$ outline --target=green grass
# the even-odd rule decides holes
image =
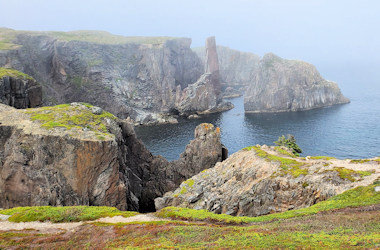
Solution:
[[[105,124],[105,119],[116,119],[116,117],[110,113],[104,111],[99,115],[94,114],[90,109],[92,105],[84,103],[80,103],[86,108],[82,108],[68,104],[63,104],[54,106],[50,106],[34,109],[29,109],[24,112],[30,115],[30,119],[34,121],[38,121],[41,123],[41,127],[49,130],[54,128],[61,127],[65,128],[69,130],[74,128],[81,129],[87,129],[96,133],[99,139],[105,138],[109,134],[107,128]]]
[[[360,164],[361,163],[375,162],[379,164],[380,164],[380,158],[377,158],[373,159],[356,159],[350,160],[350,163]]]
[[[267,160],[267,161],[276,162],[280,163],[280,169],[281,169],[280,173],[277,173],[281,176],[288,175],[288,174],[294,177],[295,178],[299,177],[301,175],[307,175],[308,173],[308,169],[306,168],[308,165],[304,163],[296,161],[297,160],[282,157],[270,154],[263,150],[258,146],[251,146],[253,147],[249,147],[242,149],[245,150],[254,150],[256,153],[256,155]]]
[[[6,76],[8,76],[18,78],[24,79],[35,80],[32,77],[19,71],[13,69],[0,67],[0,78]]]
[[[324,171],[329,172],[333,171],[338,173],[338,175],[341,179],[345,179],[350,181],[353,182],[359,180],[355,177],[363,178],[362,177],[370,175],[374,173],[370,171],[357,171],[350,169],[349,169],[342,167],[335,167],[331,170],[326,170]]]
[[[336,159],[335,157],[323,156],[311,156],[308,158],[316,160],[329,160]]]
[[[215,214],[206,210],[196,210],[187,208],[171,207],[167,207],[157,212],[156,215],[163,218],[169,218],[196,221],[205,221],[232,224],[236,224],[271,221],[278,219],[284,219],[315,214],[324,211],[349,207],[354,207],[371,205],[380,203],[380,192],[375,193],[374,188],[377,184],[364,187],[358,187],[331,198],[325,201],[320,202],[310,207],[296,210],[290,210],[285,212],[272,214],[256,217],[237,217],[224,214]]]
[[[133,216],[138,214],[137,212],[121,211],[113,207],[98,206],[70,206],[62,207],[40,206],[34,207],[18,207],[4,210],[0,210],[0,214],[11,215],[11,217],[7,220],[14,222],[20,222],[43,221],[50,221],[55,223],[62,222],[71,222],[86,221],[95,220],[99,218],[106,217],[120,216],[127,217]]]
[[[296,157],[294,154],[286,150],[279,146],[276,146],[274,147],[275,151],[276,151],[281,154],[287,156],[292,157],[292,158]]]

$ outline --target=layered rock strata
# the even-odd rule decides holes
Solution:
[[[205,169],[213,166],[225,156],[225,151],[221,143],[219,130],[208,124],[203,124],[197,127],[195,133],[195,139],[188,145],[178,161],[170,162],[159,156],[153,156],[136,137],[132,124],[124,120],[119,119],[97,107],[82,103],[73,103],[55,106],[24,110],[20,110],[0,104],[0,207],[5,208],[19,206],[58,205],[99,205],[112,206],[125,210],[148,211],[154,210],[154,199],[175,188],[184,180]]]
[[[360,161],[340,160],[329,157],[296,157],[284,148],[261,146],[255,146],[237,152],[221,163],[217,163],[215,167],[202,172],[182,183],[179,188],[155,200],[156,208],[160,209],[167,206],[175,206],[199,209],[206,209],[215,213],[222,213],[240,216],[257,216],[289,210],[307,207],[357,186],[372,184],[376,179],[380,177],[379,158]]]

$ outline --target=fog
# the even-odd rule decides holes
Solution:
[[[316,65],[324,77],[337,81],[343,88],[351,78],[374,85],[378,85],[380,58],[380,1],[376,0],[237,0],[194,0],[190,1],[170,0],[106,0],[85,1],[73,0],[57,1],[37,0],[0,0],[1,17],[0,26],[22,30],[58,30],[62,31],[79,30],[103,30],[126,36],[161,36],[192,37],[193,47],[202,46],[207,36],[216,35],[217,43],[239,50],[252,52],[262,56],[269,51],[286,58],[304,60]]]

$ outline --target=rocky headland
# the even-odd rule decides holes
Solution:
[[[169,162],[161,156],[153,156],[136,137],[131,123],[120,119],[98,107],[83,103],[73,103],[32,109],[17,109],[0,103],[0,207],[7,208],[18,206],[27,206],[48,205],[57,206],[82,205],[113,206],[123,210],[142,211],[154,211],[154,199],[175,188],[183,181],[207,168],[213,167],[215,163],[227,157],[227,152],[220,141],[220,130],[209,124],[201,124],[196,128],[194,140],[190,142],[185,151],[177,161]]]
[[[175,191],[169,192],[155,200],[156,210],[169,206],[197,209],[204,209],[218,214],[222,213],[239,216],[258,216],[307,207],[359,186],[369,186],[380,176],[380,158],[361,160],[341,160],[326,156],[312,157],[296,157],[284,147],[271,147],[256,145],[242,150],[232,155],[226,160],[216,164],[214,168],[207,169],[182,183]]]
[[[191,39],[187,38],[157,37],[125,37],[99,31],[49,32],[26,32],[0,28],[0,67],[12,68],[30,75],[43,86],[43,105],[53,105],[74,102],[85,102],[94,104],[121,118],[129,117],[139,124],[149,124],[170,122],[176,123],[175,116],[202,113],[216,112],[231,108],[229,104],[223,104],[219,94],[218,76],[214,67],[211,71],[206,71],[199,57],[190,49]],[[209,51],[207,60],[216,67],[217,57],[214,38],[210,38],[206,45]],[[211,74],[211,83],[205,78],[204,73]],[[193,105],[199,101],[203,105]]]

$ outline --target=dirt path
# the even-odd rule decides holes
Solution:
[[[46,233],[59,232],[63,230],[67,231],[72,230],[80,226],[85,223],[97,222],[112,223],[119,223],[140,222],[153,221],[157,221],[168,220],[166,219],[162,219],[155,216],[151,214],[141,214],[126,218],[121,216],[109,217],[101,218],[94,221],[78,222],[61,223],[41,222],[19,222],[21,223],[10,222],[6,220],[0,220],[0,231],[19,230],[32,229],[40,231]]]

